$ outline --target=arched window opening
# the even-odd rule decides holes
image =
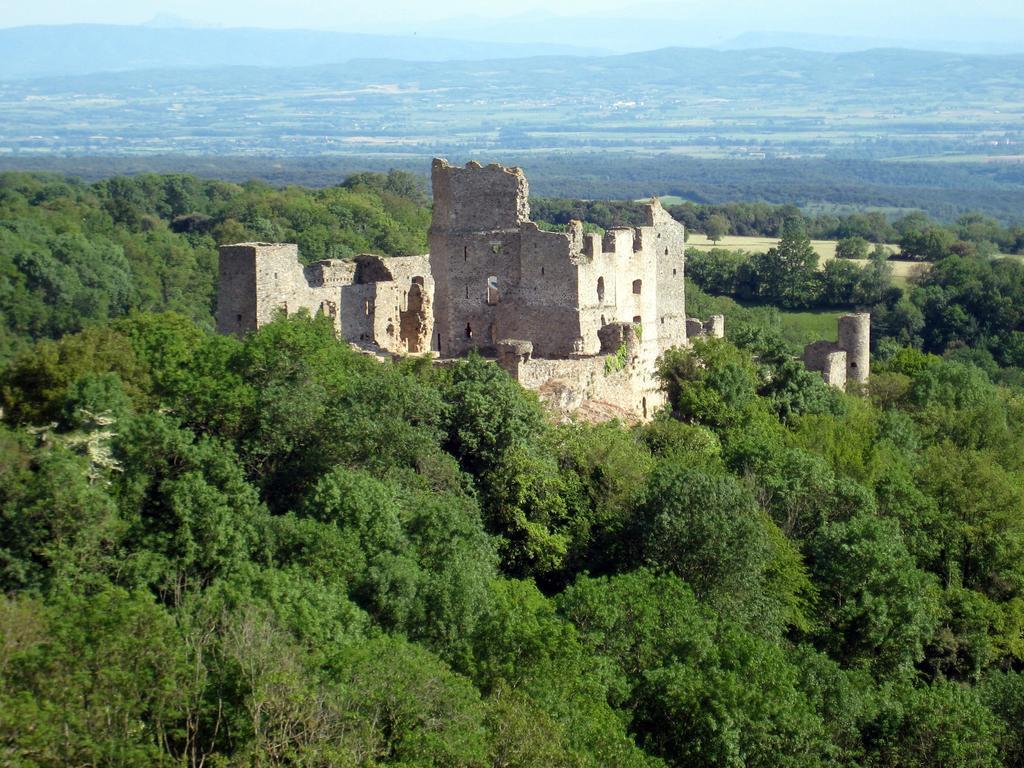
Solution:
[[[642,279],[635,279],[632,284],[632,293],[636,295],[640,295],[642,291]]]
[[[495,276],[489,276],[487,279],[487,283],[486,300],[489,305],[497,305],[500,301],[500,293],[498,289],[498,278]]]
[[[467,323],[465,330],[465,334],[467,339],[472,340],[473,336],[473,332],[471,324]]]

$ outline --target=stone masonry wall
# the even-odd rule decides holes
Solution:
[[[444,357],[458,356],[473,348],[495,355],[504,339],[530,343],[530,363],[517,366],[525,386],[536,386],[552,366],[539,361],[591,359],[590,363],[559,368],[559,376],[580,386],[580,397],[599,391],[610,399],[620,398],[624,409],[641,412],[655,386],[637,371],[653,372],[657,357],[669,347],[687,344],[684,283],[685,231],[654,199],[647,207],[645,226],[610,229],[603,237],[584,235],[582,224],[573,221],[566,232],[544,232],[528,219],[528,186],[520,169],[470,163],[461,169],[437,159],[433,167],[434,209],[430,233],[431,269],[434,279],[435,336],[431,345]],[[611,323],[630,323],[640,327],[632,385],[604,387],[604,358],[595,361],[601,350],[599,331]],[[590,376],[595,369],[602,373],[600,382]]]
[[[426,351],[429,342],[433,316],[430,298],[434,289],[427,256],[386,259],[374,256],[360,256],[354,261],[328,260],[304,266],[299,262],[297,244],[244,243],[220,247],[220,254],[217,326],[220,333],[244,335],[272,321],[279,313],[292,314],[304,309],[314,316],[319,312],[331,318],[337,335],[355,343],[373,345],[390,352]],[[413,310],[409,305],[410,292],[413,296]]]

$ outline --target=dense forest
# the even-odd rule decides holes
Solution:
[[[0,362],[27,338],[57,337],[91,323],[125,315],[131,310],[179,312],[210,328],[215,304],[217,244],[248,241],[297,242],[304,260],[350,257],[365,252],[407,255],[426,252],[427,196],[415,177],[396,172],[389,174],[354,174],[341,186],[316,191],[291,186],[276,190],[259,181],[238,185],[181,175],[116,177],[88,185],[52,175],[0,173]]]
[[[1024,329],[1024,271],[1016,261],[948,253],[893,306],[920,313],[920,327],[906,338],[882,337],[865,391],[840,393],[803,368],[771,331],[737,323],[724,339],[665,354],[658,372],[671,404],[646,425],[552,423],[537,400],[490,362],[475,356],[441,368],[417,357],[384,364],[339,344],[324,318],[284,317],[240,341],[210,331],[216,241],[263,238],[299,240],[305,260],[369,251],[421,251],[428,214],[421,191],[402,174],[361,176],[320,192],[153,176],[85,184],[49,177],[6,175],[0,183],[0,297],[6,345],[0,383],[0,761],[14,765],[491,766],[767,766],[978,767],[1024,765],[1024,389],[1004,374],[1023,363],[1011,350]],[[792,224],[783,245],[803,250],[804,227]]]

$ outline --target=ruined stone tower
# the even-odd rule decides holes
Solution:
[[[515,325],[515,319],[510,316],[511,288],[519,285],[522,229],[529,219],[527,181],[521,170],[470,163],[464,168],[452,167],[442,160],[435,160],[433,166],[433,216],[429,233],[430,265],[435,284],[433,348],[445,357],[458,356],[473,348],[493,350],[498,339]]]
[[[847,380],[863,383],[867,381],[870,371],[870,313],[858,313],[842,316],[838,322],[838,345],[840,349],[846,352],[846,374]]]
[[[862,384],[867,381],[870,373],[870,313],[858,313],[841,316],[838,321],[838,342],[822,341],[813,342],[805,347],[803,359],[806,369],[820,372],[827,383],[843,390],[849,380]]]

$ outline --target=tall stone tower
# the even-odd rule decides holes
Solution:
[[[445,160],[435,159],[432,168],[434,206],[429,236],[431,273],[435,281],[434,336],[431,347],[446,357],[460,355],[473,348],[493,350],[502,333],[499,314],[502,309],[502,299],[519,283],[521,228],[529,220],[527,180],[520,169],[469,162],[464,168],[450,166]]]
[[[870,313],[857,313],[843,316],[838,320],[838,348],[846,352],[846,380],[861,383],[867,382],[870,371]]]

